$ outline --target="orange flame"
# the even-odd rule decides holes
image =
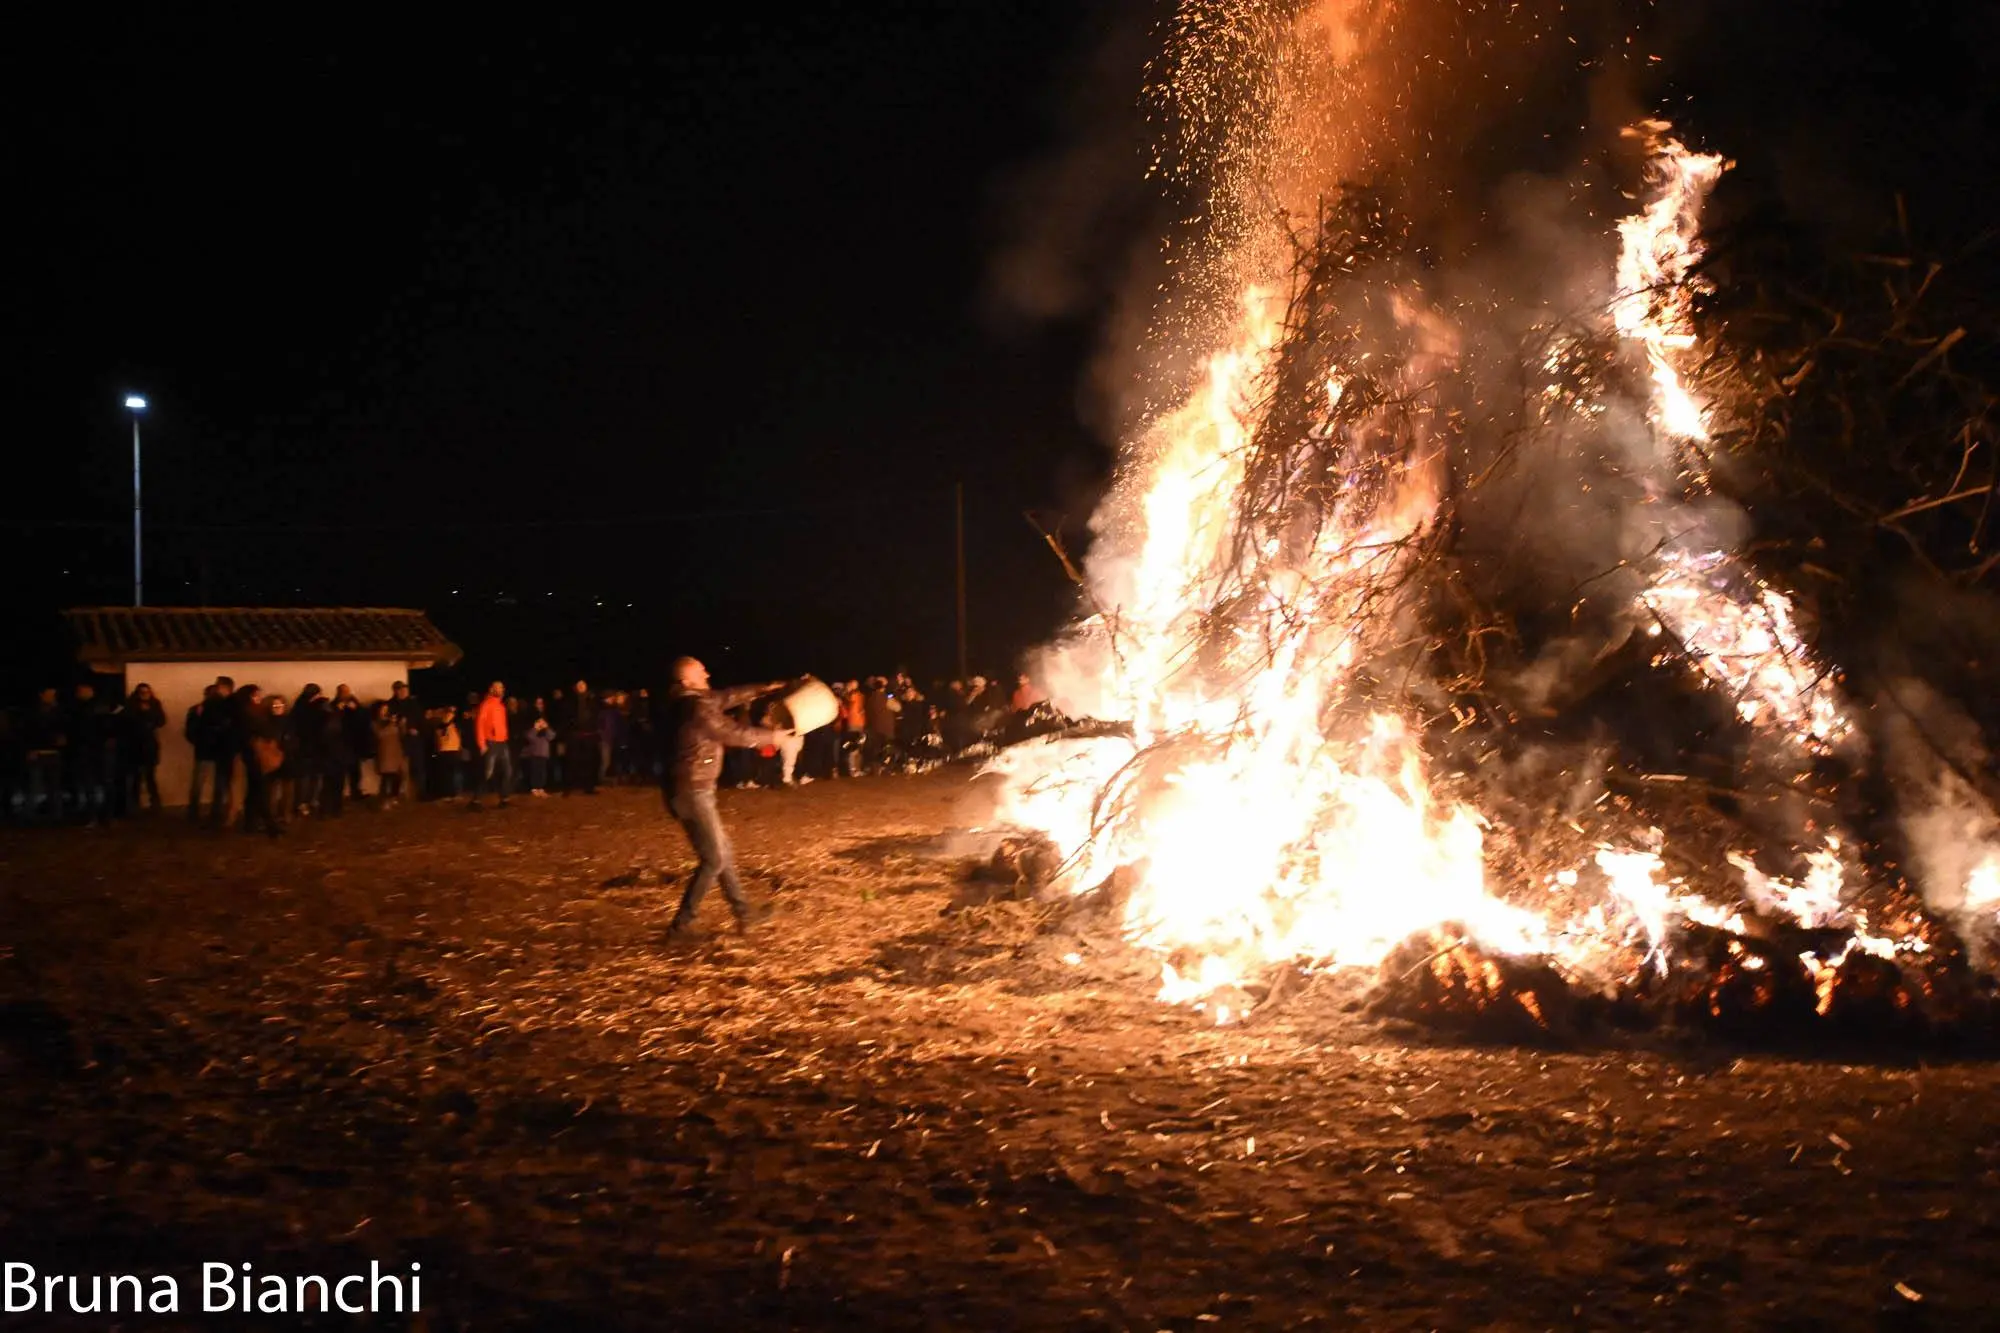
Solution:
[[[1678,360],[1693,344],[1693,298],[1700,286],[1689,275],[1703,254],[1698,238],[1701,206],[1723,172],[1733,165],[1719,155],[1697,154],[1665,135],[1670,127],[1663,121],[1646,121],[1626,133],[1647,143],[1650,153],[1646,175],[1653,197],[1641,213],[1623,220],[1617,225],[1622,242],[1617,272],[1620,297],[1612,311],[1618,334],[1643,344],[1651,369],[1654,391],[1653,418],[1656,428],[1675,438],[1705,443],[1710,437],[1705,412],[1685,386]]]
[[[1438,517],[1440,443],[1363,418],[1352,431],[1405,441],[1385,489],[1331,497],[1332,518],[1296,550],[1252,526],[1241,505],[1290,296],[1291,236],[1272,215],[1234,245],[1240,296],[1233,323],[1186,397],[1130,445],[1090,568],[1094,615],[1043,663],[1054,702],[1073,715],[1130,719],[1133,735],[1012,746],[990,765],[1005,778],[999,821],[1044,832],[1067,858],[1058,883],[1080,894],[1120,877],[1127,938],[1163,956],[1160,999],[1195,1004],[1278,962],[1324,967],[1377,964],[1412,935],[1443,929],[1498,954],[1543,953],[1563,960],[1641,939],[1657,964],[1673,916],[1740,931],[1742,918],[1661,877],[1660,850],[1600,849],[1595,862],[1611,887],[1607,906],[1561,925],[1494,896],[1486,882],[1481,814],[1434,793],[1419,743],[1405,719],[1362,699],[1356,672],[1396,614],[1376,600]],[[1673,630],[1752,726],[1774,728],[1811,749],[1837,744],[1850,729],[1835,692],[1804,646],[1784,594],[1735,572],[1725,551],[1663,555],[1637,609]],[[1693,312],[1701,205],[1729,163],[1690,151],[1651,121],[1633,130],[1651,149],[1644,208],[1618,225],[1617,296],[1604,322],[1644,354],[1653,433],[1678,453],[1712,439],[1705,406],[1685,382],[1696,347]],[[1416,291],[1378,292],[1415,349],[1400,366],[1374,351],[1329,375],[1321,389],[1328,421],[1361,378],[1414,400],[1454,355],[1455,331]],[[1840,842],[1830,837],[1799,884],[1766,876],[1739,860],[1748,890],[1763,906],[1816,923],[1841,916]],[[1332,0],[1307,13],[1325,48],[1345,60],[1354,7]],[[1706,486],[1705,459],[1686,455],[1687,482]],[[1233,992],[1218,1019],[1238,1014],[1247,999]],[[2000,901],[2000,862],[1988,895]]]

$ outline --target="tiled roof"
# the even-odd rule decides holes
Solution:
[[[388,608],[239,608],[102,607],[73,609],[63,613],[79,643],[78,658],[89,664],[114,667],[130,661],[389,660],[424,665],[455,663],[462,654],[419,610]]]

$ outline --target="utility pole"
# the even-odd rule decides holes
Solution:
[[[958,677],[966,680],[968,673],[966,587],[964,528],[963,484],[960,480],[954,486],[956,566],[956,637]]]
[[[143,396],[134,394],[125,397],[124,404],[132,416],[133,444],[133,607],[143,607],[142,517],[141,490],[141,442],[139,417],[146,410],[147,402]]]

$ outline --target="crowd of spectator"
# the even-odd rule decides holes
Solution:
[[[806,768],[813,775],[859,776],[887,771],[915,773],[951,760],[990,751],[1022,729],[1044,697],[1024,673],[1010,690],[982,676],[935,683],[927,696],[905,671],[891,677],[878,676],[835,683],[834,689],[840,711],[836,722],[823,736],[817,761]],[[780,781],[787,780],[790,768],[782,765],[776,772]],[[765,723],[782,722],[782,718],[764,717]]]
[[[406,801],[465,801],[472,806],[560,795],[594,795],[602,786],[658,782],[673,728],[672,700],[649,689],[595,691],[583,680],[533,696],[507,693],[500,683],[459,703],[422,702],[400,681],[386,698],[364,701],[342,682],[329,694],[309,683],[291,697],[219,676],[196,701],[163,700],[141,682],[123,699],[101,696],[92,683],[43,690],[29,707],[0,713],[0,817],[15,822],[101,824],[132,815],[157,815],[170,803],[188,820],[276,835],[296,819],[337,818],[352,806],[390,808]],[[789,732],[775,746],[727,752],[722,786],[761,787],[922,771],[954,759],[984,755],[1026,729],[1044,698],[1023,674],[1010,689],[984,677],[934,682],[928,695],[904,672],[831,683],[838,710],[833,723],[802,733],[792,732],[779,695],[746,707],[743,720]],[[176,726],[194,756],[187,790],[162,793],[158,779],[162,734]]]

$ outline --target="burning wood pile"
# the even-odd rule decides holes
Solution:
[[[1052,727],[995,758],[1019,874],[1062,895],[1118,894],[1124,939],[1162,957],[1161,999],[1241,1016],[1275,970],[1373,972],[1381,1011],[1514,1037],[1657,1016],[1759,1036],[1990,1029],[2000,918],[2000,790],[1982,742],[1981,666],[1947,654],[1927,663],[1881,646],[1883,611],[1814,591],[1880,559],[1881,524],[1929,514],[1978,550],[1995,466],[1981,398],[1955,379],[1937,392],[1956,478],[1901,457],[1899,477],[1928,491],[1867,509],[1860,552],[1823,500],[1786,509],[1814,445],[1799,435],[1816,367],[1842,355],[1837,327],[1786,353],[1721,284],[1700,233],[1704,204],[1732,165],[1647,120],[1622,139],[1636,205],[1608,225],[1551,186],[1522,208],[1515,238],[1452,244],[1454,164],[1428,152],[1478,101],[1432,52],[1461,45],[1532,56],[1564,33],[1550,6],[1423,14],[1329,1],[1312,5],[1185,4],[1157,84],[1173,139],[1160,171],[1203,200],[1187,277],[1156,323],[1159,391],[1183,387],[1130,441],[1082,578],[1090,612],[1041,663],[1060,715],[1130,720],[1126,734]],[[1910,576],[1938,575],[1937,623],[2000,624],[1981,585],[1994,558],[1947,576],[1905,529]],[[1905,379],[1947,374],[1963,328],[1925,340],[1904,293]]]

